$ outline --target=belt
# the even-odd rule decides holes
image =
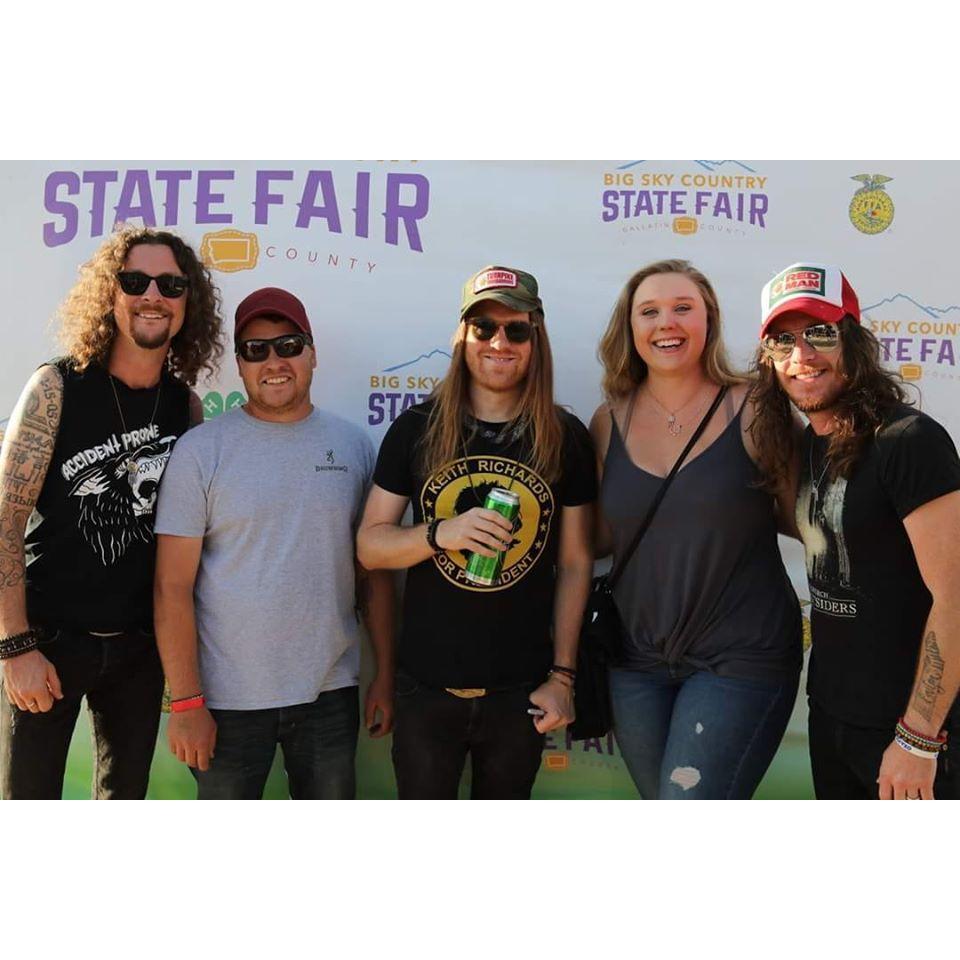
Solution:
[[[482,697],[492,694],[527,688],[531,690],[535,689],[539,684],[531,681],[523,681],[525,682],[516,683],[490,688],[443,688],[445,692],[462,699],[473,699]]]

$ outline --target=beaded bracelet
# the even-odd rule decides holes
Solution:
[[[915,750],[927,753],[938,753],[940,748],[933,750],[927,745],[918,741],[913,738],[904,736],[901,732],[897,731],[895,734],[895,738],[901,740]]]
[[[428,523],[425,533],[425,537],[428,545],[435,554],[443,552],[439,546],[436,539],[436,532],[439,525],[442,522],[440,518],[435,518]]]
[[[904,750],[912,755],[927,759],[936,761],[938,757],[938,752],[931,752],[920,748],[910,743],[899,735],[895,737],[895,742]]]
[[[909,744],[914,748],[921,751],[933,753],[940,753],[941,746],[932,746],[929,742],[920,740],[916,738],[906,735],[899,729],[895,732],[895,736]]]
[[[37,648],[39,643],[35,633],[31,628],[23,632],[0,639],[0,660],[13,658]]]
[[[947,741],[947,735],[944,731],[934,738],[921,733],[907,726],[903,717],[898,720],[896,728],[896,732],[905,739],[909,741],[916,741],[918,745],[926,749],[937,751],[943,749]]]

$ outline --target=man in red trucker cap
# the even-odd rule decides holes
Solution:
[[[310,321],[302,301],[283,289],[266,287],[249,295],[236,310],[235,347],[239,372],[247,393],[247,404],[197,428],[195,439],[171,465],[169,488],[161,494],[157,515],[156,620],[158,643],[172,697],[168,736],[171,751],[194,770],[200,799],[260,799],[278,744],[281,749],[293,799],[350,799],[356,794],[354,765],[358,726],[359,622],[355,612],[359,573],[354,564],[354,536],[375,464],[372,443],[358,427],[311,405],[310,387],[317,362]],[[377,658],[377,673],[365,696],[365,724],[375,736],[390,732],[392,711],[392,583],[387,572],[359,578],[367,590],[363,611]]]
[[[752,430],[767,476],[799,468],[795,521],[805,548],[813,642],[808,679],[810,752],[816,797],[823,799],[909,799],[960,798],[960,765],[955,751],[946,751],[949,735],[960,735],[960,711],[955,700],[960,680],[960,464],[952,438],[938,422],[908,404],[901,380],[881,367],[879,343],[861,324],[858,298],[846,277],[835,266],[799,262],[779,272],[763,287],[756,416]],[[810,421],[800,441],[791,427],[791,404]]]

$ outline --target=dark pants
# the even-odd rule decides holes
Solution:
[[[815,793],[818,799],[842,800],[847,799],[878,799],[878,778],[883,754],[894,739],[894,728],[869,728],[851,725],[833,718],[810,700],[809,705],[809,744]],[[955,752],[960,746],[951,744],[948,750],[942,752],[937,761],[937,772],[934,784],[934,798],[939,799],[960,799],[960,767]]]
[[[6,799],[61,799],[69,746],[84,695],[87,699],[93,742],[93,796],[98,799],[144,799],[159,725],[164,676],[153,636],[137,632],[106,638],[80,632],[61,630],[40,646],[40,652],[52,662],[58,674],[64,695],[47,713],[23,712],[11,704],[4,691],[0,698],[0,791]]]
[[[283,756],[291,799],[354,799],[356,793],[355,760],[359,723],[359,703],[357,685],[321,693],[314,702],[279,708],[256,710],[210,710],[217,726],[214,756],[207,771],[191,770],[198,781],[198,799],[260,799],[279,743]]]
[[[651,671],[611,669],[610,684],[616,738],[629,771],[643,799],[750,799],[762,779],[779,746],[795,702],[799,674],[779,682],[728,678],[701,670],[685,678],[671,677],[666,669]]]
[[[398,674],[395,684],[395,712],[392,755],[400,799],[456,799],[467,755],[471,757],[471,799],[529,799],[540,764],[544,736],[537,732],[527,711],[530,707],[529,694],[536,687],[532,684],[489,693],[484,697],[460,698],[441,689],[427,688],[406,674]]]

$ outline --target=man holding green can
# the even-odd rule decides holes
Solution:
[[[592,574],[592,504],[596,497],[595,459],[588,432],[578,419],[553,403],[552,359],[537,282],[531,274],[507,267],[490,265],[472,276],[464,286],[449,372],[428,400],[401,413],[383,440],[358,539],[358,559],[368,569],[408,569],[398,658],[393,756],[400,799],[455,799],[467,755],[471,756],[471,796],[476,799],[528,799],[539,767],[544,734],[572,721],[577,638]],[[414,524],[401,523],[409,503]]]

